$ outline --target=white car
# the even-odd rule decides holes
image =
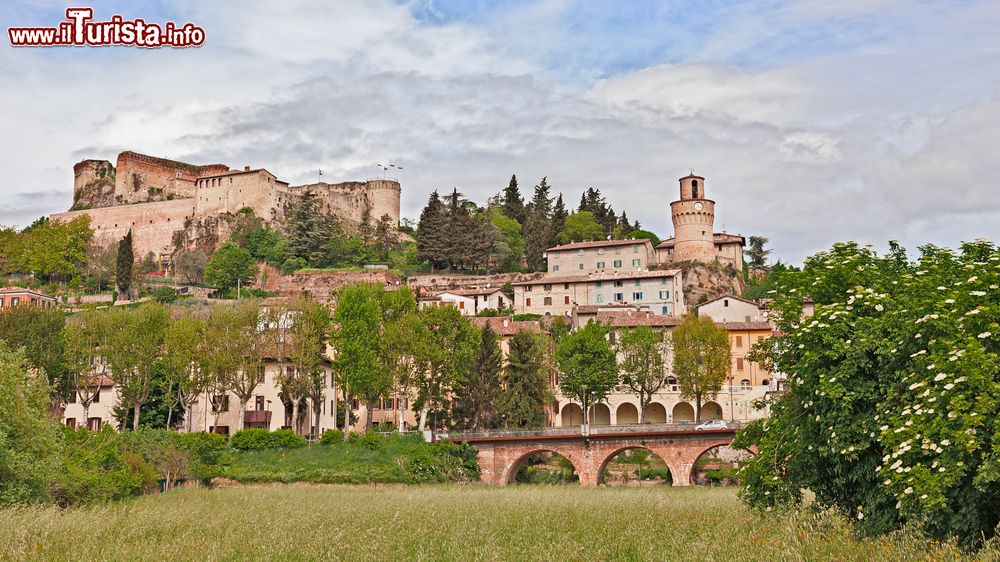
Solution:
[[[726,422],[720,419],[715,419],[711,420],[705,421],[695,427],[695,431],[712,430],[721,430],[728,429],[728,426]]]

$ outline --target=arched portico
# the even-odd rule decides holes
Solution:
[[[582,424],[583,418],[582,409],[578,404],[572,403],[567,403],[562,407],[560,419],[561,419],[561,426],[567,427],[578,426]]]
[[[591,412],[591,423],[594,425],[611,425],[611,412],[608,404],[595,404]]]
[[[721,405],[714,401],[710,401],[702,404],[701,415],[701,420],[722,419],[723,417],[722,409]]]
[[[626,402],[619,405],[616,410],[616,420],[615,425],[635,424],[639,422],[639,416],[637,407],[634,404]]]
[[[695,420],[695,412],[693,406],[686,402],[679,402],[674,405],[672,412],[672,419],[673,423],[692,422]]]
[[[667,423],[667,416],[666,409],[663,404],[656,402],[652,402],[648,404],[645,413],[645,422],[658,424]]]

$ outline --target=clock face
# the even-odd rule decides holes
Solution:
[[[703,206],[704,205],[700,202],[696,202],[694,206],[695,210],[699,210],[698,211],[702,210]]]

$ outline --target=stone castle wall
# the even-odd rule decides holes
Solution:
[[[136,256],[141,257],[151,251],[155,254],[172,253],[173,233],[185,229],[185,221],[194,215],[194,199],[177,199],[176,200],[73,211],[51,215],[50,219],[68,221],[85,214],[90,216],[95,242],[101,245],[115,244],[123,238],[131,228],[133,234],[133,243]]]
[[[113,206],[115,202],[116,169],[109,161],[101,160],[84,160],[74,165],[74,202],[71,210]]]

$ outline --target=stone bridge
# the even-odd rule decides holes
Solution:
[[[554,452],[563,456],[572,463],[582,486],[598,486],[605,467],[617,454],[630,449],[646,449],[658,455],[668,465],[674,486],[690,486],[693,464],[706,451],[717,446],[730,444],[738,428],[732,423],[728,429],[695,431],[691,424],[634,424],[618,426],[601,426],[588,428],[574,427],[560,427],[534,431],[470,433],[454,433],[441,439],[454,442],[467,442],[477,447],[482,481],[490,484],[505,485],[513,482],[519,470],[532,454],[543,452]]]

